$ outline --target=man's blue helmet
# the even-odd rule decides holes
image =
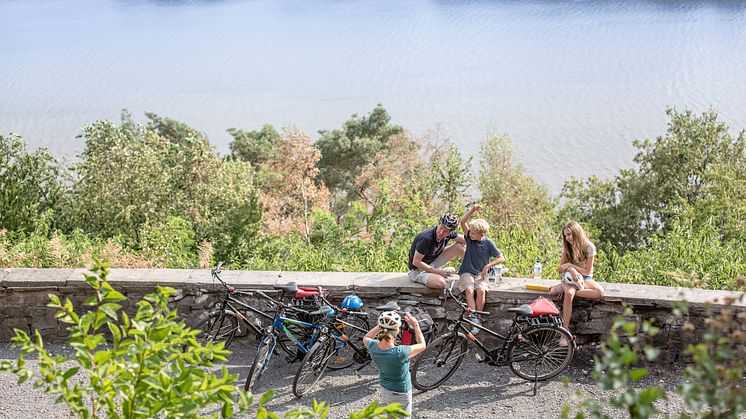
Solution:
[[[363,302],[361,298],[356,295],[347,295],[343,300],[341,305],[343,309],[354,310],[359,310],[363,306]]]

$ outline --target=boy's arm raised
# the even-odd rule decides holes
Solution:
[[[468,230],[467,225],[468,220],[470,219],[474,212],[478,211],[481,207],[479,204],[476,204],[470,208],[462,217],[460,220],[460,224],[464,234],[466,234]]]

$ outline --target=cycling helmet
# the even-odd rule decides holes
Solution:
[[[457,218],[453,215],[449,213],[445,213],[447,214],[442,215],[440,219],[440,224],[450,230],[455,230],[457,226]]]
[[[384,329],[389,330],[393,330],[401,327],[401,318],[399,314],[394,311],[387,311],[382,313],[378,318],[378,326]]]
[[[354,295],[349,295],[344,298],[341,304],[342,309],[355,310],[359,310],[363,306],[363,302],[359,296],[352,294]]]

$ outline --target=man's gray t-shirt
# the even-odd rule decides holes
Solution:
[[[489,262],[491,257],[499,257],[502,253],[489,238],[485,237],[480,241],[471,240],[468,230],[464,237],[466,241],[466,251],[461,265],[459,270],[459,274],[468,273],[475,275],[479,275],[483,269]]]
[[[441,254],[447,245],[448,241],[458,237],[458,233],[453,231],[441,241],[438,243],[436,235],[437,226],[426,230],[420,233],[416,236],[410,249],[408,260],[408,267],[410,270],[417,269],[412,262],[416,251],[423,255],[423,262],[430,265]]]

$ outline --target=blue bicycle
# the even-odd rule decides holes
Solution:
[[[335,369],[344,368],[355,362],[350,356],[340,356],[351,349],[358,356],[365,356],[364,352],[351,342],[350,336],[361,339],[369,329],[365,313],[336,310],[330,305],[325,305],[312,312],[276,300],[257,290],[256,294],[263,298],[271,305],[275,307],[275,315],[272,325],[268,327],[262,338],[245,383],[245,391],[253,391],[264,372],[269,366],[271,358],[280,337],[285,337],[291,341],[297,349],[299,357],[305,360],[313,353],[315,358],[321,352],[313,349],[321,343],[323,348],[324,367],[318,373],[310,388],[320,377],[327,365]],[[294,283],[283,286],[274,286],[288,292],[294,292],[293,287],[298,288]],[[300,320],[297,318],[320,318],[314,323]],[[302,391],[296,396],[300,397],[306,391]],[[326,301],[322,295],[321,300]]]

